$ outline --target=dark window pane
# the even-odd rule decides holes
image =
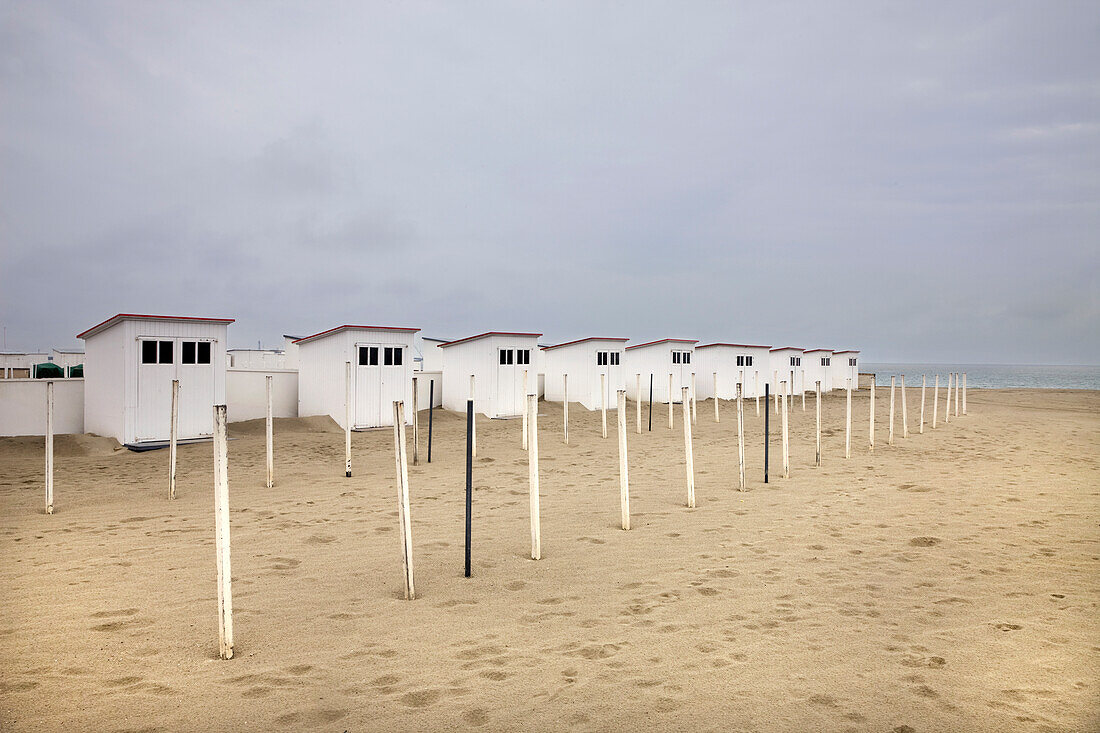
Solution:
[[[691,352],[685,352],[684,355],[684,363],[686,364],[690,364],[691,362]]]
[[[620,365],[620,352],[612,352],[612,365]]]
[[[196,364],[196,342],[186,341],[181,343],[181,364]]]
[[[358,347],[358,365],[363,366],[369,365],[369,347]]]
[[[211,359],[212,347],[210,342],[198,342],[197,347],[197,363],[202,364],[211,364]]]
[[[499,350],[499,364],[503,365],[507,363],[506,350]]]
[[[383,347],[383,365],[388,366],[392,366],[392,347]]]
[[[146,364],[155,364],[157,361],[157,341],[141,341],[141,363]]]
[[[173,354],[173,341],[159,341],[159,357],[158,362],[161,364],[170,364],[174,363]]]
[[[379,366],[379,347],[369,347],[369,366]]]
[[[399,347],[394,347],[394,365],[399,366],[403,364],[403,349]]]

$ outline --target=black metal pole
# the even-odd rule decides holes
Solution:
[[[471,577],[471,541],[472,487],[472,439],[474,419],[474,409],[473,400],[467,400],[467,438],[466,461],[466,503],[465,526],[465,577]]]
[[[430,381],[429,406],[429,416],[427,458],[427,462],[431,464],[432,442],[433,414],[434,406],[434,379]]]
[[[653,392],[653,376],[652,372],[650,377],[649,394],[649,401],[648,420],[649,424],[648,429],[651,433],[652,429],[652,414]]]
[[[766,383],[765,390],[765,407],[764,414],[765,418],[764,433],[764,483],[768,483],[769,440],[769,416],[770,412],[769,391],[769,387]]]

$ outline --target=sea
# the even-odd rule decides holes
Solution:
[[[889,386],[891,375],[907,375],[907,386],[919,386],[921,375],[927,375],[929,387],[933,384],[934,375],[939,374],[941,386],[945,386],[948,372],[966,373],[967,388],[988,388],[1075,389],[1100,390],[1100,366],[955,364],[879,363],[860,363],[858,370],[862,373],[874,373],[877,386]]]

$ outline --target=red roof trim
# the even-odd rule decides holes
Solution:
[[[779,347],[770,349],[770,351],[774,352],[778,351],[789,350],[797,351],[805,353],[805,350],[799,347],[794,347],[789,346],[785,347]]]
[[[326,336],[342,330],[378,330],[389,331],[410,332],[415,333],[421,329],[416,328],[377,326],[370,326],[345,324],[308,336],[294,340],[293,343],[298,344],[311,340]]]
[[[770,349],[770,345],[759,345],[743,344],[720,342],[713,343],[707,344],[701,346],[697,346],[696,349],[706,348],[716,346],[722,346],[740,348]]]
[[[549,350],[585,342],[590,341],[606,341],[627,342],[629,338],[599,337],[585,337],[587,338],[578,339],[573,341],[542,347],[542,350]]]
[[[694,344],[698,343],[698,340],[671,338],[667,338],[665,339],[661,339],[649,342],[626,347],[626,350],[634,349],[657,344],[669,342],[689,343]]]
[[[544,335],[540,333],[518,332],[503,332],[491,331],[441,344],[438,348],[443,348],[470,341],[486,337],[495,336],[509,336],[532,337],[539,337]]]
[[[76,338],[82,338],[114,325],[115,322],[126,320],[152,320],[220,323],[229,324],[235,322],[235,319],[213,318],[184,316],[119,313],[77,335]]]
[[[838,353],[831,349],[819,348],[818,349],[804,350],[803,354],[804,353],[827,352],[834,353]]]
[[[833,354],[850,353],[862,353],[858,350],[842,350],[838,351],[833,351]]]

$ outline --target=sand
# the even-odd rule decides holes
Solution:
[[[918,435],[919,388],[909,390],[911,437],[886,446],[888,390],[879,390],[877,447],[867,451],[867,390],[855,394],[853,459],[843,459],[843,393],[825,397],[824,462],[814,468],[813,398],[791,410],[791,479],[781,479],[779,442],[772,442],[772,483],[762,484],[762,420],[747,401],[749,491],[736,492],[736,413],[728,402],[715,425],[712,403],[700,403],[695,431],[696,510],[686,509],[681,412],[669,432],[665,406],[654,406],[653,432],[629,435],[633,530],[620,531],[616,438],[600,438],[599,415],[571,405],[570,445],[562,444],[560,404],[541,405],[542,561],[529,560],[527,455],[520,447],[520,421],[479,421],[473,523],[473,578],[463,579],[464,416],[436,411],[433,464],[410,467],[417,600],[403,601],[392,430],[354,434],[354,477],[343,477],[343,435],[327,420],[279,420],[275,488],[264,488],[263,429],[256,423],[231,426],[230,477],[236,658],[217,659],[211,444],[181,447],[177,501],[167,500],[167,450],[136,454],[90,436],[58,438],[55,516],[43,514],[41,439],[0,439],[0,730],[187,730],[592,729],[945,731],[1100,729],[1100,500],[1100,392],[969,391],[969,415]]]

